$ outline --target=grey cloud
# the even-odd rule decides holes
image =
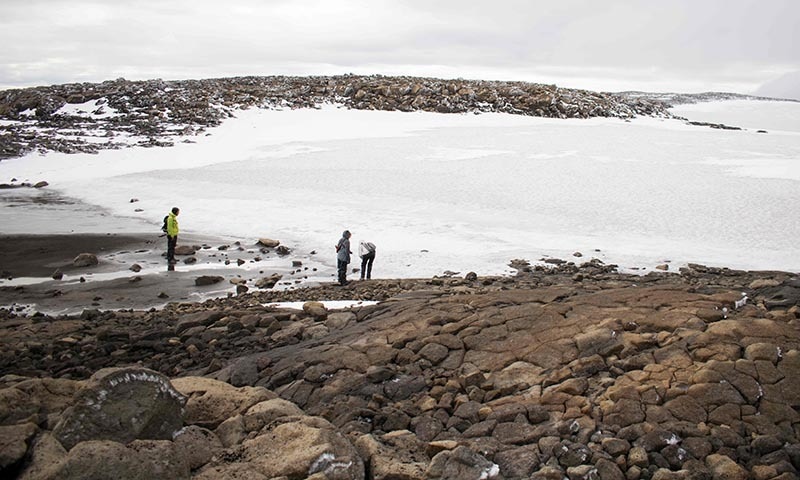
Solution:
[[[757,85],[790,70],[800,69],[800,54],[794,46],[800,44],[800,3],[793,0],[720,0],[655,2],[644,0],[563,0],[545,3],[516,0],[474,1],[464,0],[332,1],[328,0],[282,1],[231,0],[223,5],[207,0],[135,0],[123,3],[92,0],[69,2],[50,0],[6,0],[0,4],[0,70],[0,85],[90,80],[102,80],[116,76],[178,78],[245,74],[346,72],[376,66],[389,70],[413,66],[418,71],[489,72],[485,74],[518,78],[550,71],[558,82],[558,72],[573,72],[572,80],[582,75],[586,79],[622,75],[619,81],[653,83],[664,78],[706,81],[709,85]]]

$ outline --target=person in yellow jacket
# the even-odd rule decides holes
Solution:
[[[179,227],[177,217],[180,211],[178,207],[173,207],[167,218],[167,259],[169,264],[173,264],[176,263],[175,258],[175,250],[177,243],[177,239],[179,231]]]

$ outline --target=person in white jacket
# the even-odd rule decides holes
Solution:
[[[359,245],[359,255],[362,259],[361,268],[361,280],[364,280],[366,275],[366,279],[371,279],[371,275],[372,267],[375,257],[376,248],[374,244],[370,242],[361,241]]]

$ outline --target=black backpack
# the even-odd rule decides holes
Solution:
[[[163,224],[161,230],[165,233],[169,232],[168,231],[168,221],[169,215],[166,215],[163,220]]]

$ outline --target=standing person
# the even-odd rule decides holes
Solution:
[[[360,274],[360,279],[364,281],[366,273],[366,279],[371,279],[371,271],[376,252],[376,248],[374,244],[370,242],[361,241],[359,245],[359,255],[362,260]]]
[[[168,264],[175,264],[175,251],[179,229],[177,218],[180,211],[178,207],[173,207],[167,218],[167,256]]]
[[[349,241],[351,234],[349,230],[345,230],[342,235],[342,237],[336,245],[337,258],[338,274],[338,280],[341,285],[347,285],[346,275],[347,273],[347,266],[350,262],[350,243]]]

